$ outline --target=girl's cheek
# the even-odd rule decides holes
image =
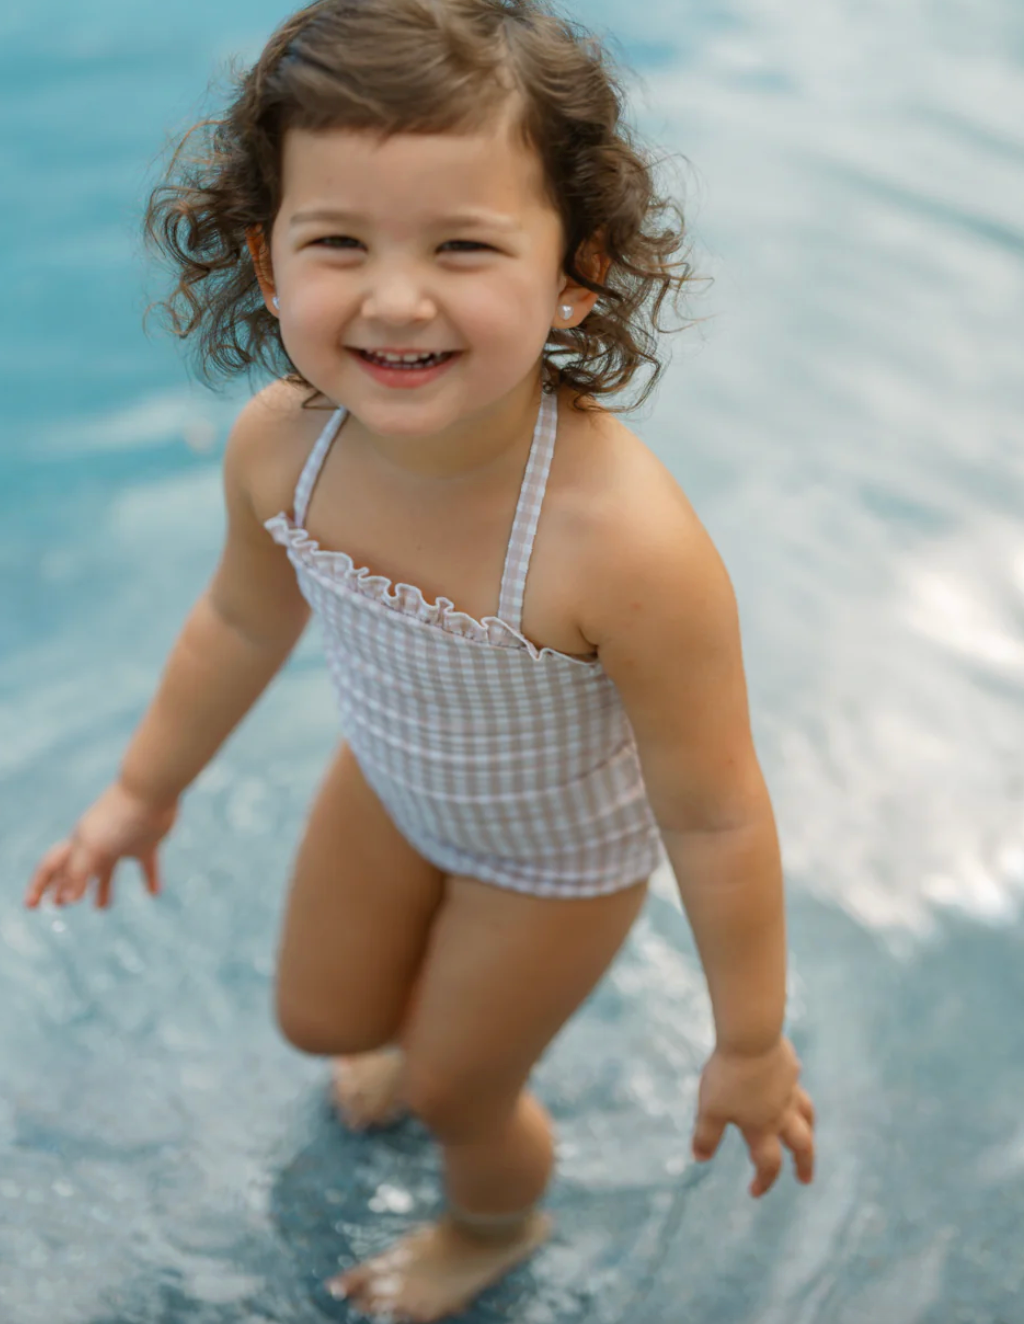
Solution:
[[[461,300],[462,316],[467,327],[472,326],[479,335],[488,339],[502,339],[521,333],[524,312],[530,303],[524,292],[512,282],[496,280],[482,280],[470,291],[463,291]]]
[[[355,292],[347,283],[338,279],[336,273],[325,272],[317,276],[313,273],[304,273],[304,279],[293,287],[288,297],[289,307],[288,311],[289,319],[297,329],[306,334],[336,334],[339,323],[349,320],[355,312]]]
[[[536,285],[525,282],[521,284],[508,284],[502,289],[496,305],[499,325],[504,329],[504,334],[513,336],[527,344],[539,336],[542,342],[549,328],[551,316],[550,303]]]
[[[500,314],[500,306],[490,301],[479,300],[463,306],[455,312],[454,319],[457,323],[457,328],[473,340],[481,342],[491,341],[502,334],[504,321]]]

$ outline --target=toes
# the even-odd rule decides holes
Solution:
[[[393,1294],[386,1292],[382,1293],[376,1290],[366,1298],[363,1308],[374,1316],[396,1321],[400,1319],[409,1318],[399,1311],[397,1297]]]
[[[350,1294],[347,1299],[352,1309],[359,1314],[369,1317],[377,1324],[416,1324],[416,1318],[400,1308],[396,1296],[369,1292],[358,1296]]]
[[[351,1299],[358,1289],[352,1280],[352,1275],[347,1272],[326,1281],[325,1288],[329,1295],[336,1300],[342,1300]]]
[[[336,1276],[326,1282],[326,1289],[332,1297],[339,1300],[346,1299],[353,1300],[360,1294],[370,1281],[371,1275],[367,1265],[360,1265]]]
[[[335,1278],[327,1281],[324,1286],[326,1291],[331,1298],[335,1300],[347,1300],[350,1292],[341,1278]]]
[[[330,1280],[325,1285],[328,1293],[334,1300],[347,1300],[355,1310],[371,1315],[383,1324],[393,1320],[395,1324],[415,1324],[415,1317],[404,1312],[400,1307],[399,1298],[405,1285],[404,1279],[395,1271],[405,1257],[393,1251],[372,1262],[358,1266]]]

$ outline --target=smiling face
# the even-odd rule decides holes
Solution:
[[[311,384],[334,402],[342,402],[372,431],[384,435],[437,433],[470,416],[483,414],[539,380],[540,361],[551,327],[573,325],[587,313],[595,300],[585,291],[567,284],[562,268],[564,239],[561,219],[544,194],[541,161],[517,140],[506,121],[471,136],[399,134],[385,140],[355,130],[288,130],[284,141],[282,203],[273,227],[268,266],[264,256],[256,261],[266,297],[278,296],[283,340],[293,363]],[[358,351],[455,354],[444,365],[429,372],[375,369]],[[560,305],[573,302],[573,316],[565,318]]]

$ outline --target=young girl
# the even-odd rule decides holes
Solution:
[[[278,377],[240,412],[225,455],[227,541],[216,574],[189,617],[115,782],[40,864],[26,900],[109,904],[116,862],[136,857],[156,895],[158,844],[174,824],[180,798],[284,663],[312,614],[320,620],[345,734],[311,812],[292,878],[276,987],[282,1032],[301,1050],[338,1057],[338,1103],[354,1126],[413,1110],[441,1145],[448,1205],[444,1217],[331,1284],[363,1312],[425,1322],[457,1311],[545,1240],[550,1222],[539,1206],[554,1167],[550,1117],[525,1086],[536,1061],[601,978],[633,925],[663,847],[674,870],[709,983],[717,1043],[703,1075],[693,1147],[698,1160],[712,1157],[729,1122],[743,1132],[755,1169],[753,1196],[772,1187],[788,1146],[802,1182],[813,1177],[813,1111],[783,1029],[786,940],[780,858],[772,811],[751,739],[734,593],[720,559],[681,490],[645,446],[599,400],[622,390],[645,362],[660,372],[651,327],[665,297],[685,284],[681,226],[654,224],[671,207],[656,195],[650,166],[622,122],[622,88],[597,43],[532,0],[317,0],[277,31],[197,157],[180,151],[150,205],[148,229],[178,264],[179,282],[168,307],[179,335],[198,335],[202,366],[227,372],[268,365]]]

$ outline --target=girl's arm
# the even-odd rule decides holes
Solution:
[[[123,760],[120,779],[126,790],[154,806],[171,805],[201,772],[285,662],[307,624],[309,609],[299,590],[293,568],[266,531],[252,506],[252,478],[270,452],[283,420],[280,409],[268,407],[267,396],[277,389],[273,386],[245,406],[228,439],[224,465],[224,489],[227,517],[225,546],[216,573],[190,613],[170,655],[155,696],[134,735]]]
[[[618,687],[637,738],[645,782],[708,980],[718,1044],[724,1051],[759,1052],[776,1043],[782,1031],[785,1003],[786,959],[782,866],[772,807],[753,744],[735,598],[725,567],[703,528],[689,521],[662,542],[657,529],[645,531],[631,575],[619,560],[620,592],[604,599],[609,622],[596,641],[603,665]]]
[[[47,897],[60,906],[82,901],[95,881],[96,904],[103,909],[111,903],[114,873],[123,858],[138,859],[148,890],[155,896],[160,890],[158,848],[175,823],[179,796],[209,761],[280,668],[302,632],[309,614],[292,570],[258,520],[251,496],[255,477],[279,468],[288,423],[278,406],[285,394],[276,385],[261,393],[243,411],[229,437],[224,471],[228,537],[215,577],[192,610],[170,656],[156,694],[128,747],[120,775],[81,817],[70,835],[47,850],[34,873],[26,894],[26,905],[34,909]]]
[[[773,811],[752,741],[736,599],[725,567],[705,530],[675,484],[662,482],[638,503],[644,519],[631,518],[629,500],[620,501],[595,542],[595,591],[585,602],[580,623],[619,690],[636,736],[646,785],[707,978],[715,1023],[716,1050],[704,1078],[695,1146],[698,1157],[710,1157],[730,1120],[742,1129],[758,1171],[751,1193],[761,1194],[771,1186],[781,1162],[780,1138],[795,1150],[800,1178],[811,1180],[813,1109],[796,1083],[800,1065],[782,1034],[786,997],[786,937],[782,867]]]

